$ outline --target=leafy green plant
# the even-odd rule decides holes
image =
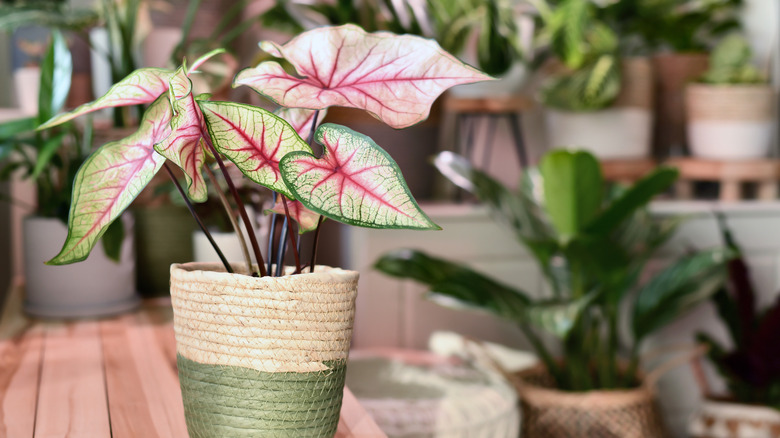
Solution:
[[[450,180],[476,195],[531,253],[550,287],[551,295],[537,298],[515,287],[497,282],[463,265],[447,261],[416,250],[405,249],[383,255],[375,264],[376,269],[389,275],[416,280],[430,286],[429,298],[444,304],[486,311],[518,324],[560,389],[579,391],[635,387],[640,347],[648,335],[706,299],[719,288],[725,277],[724,266],[731,252],[723,249],[699,251],[678,258],[640,287],[639,278],[647,262],[661,245],[671,237],[678,221],[653,219],[645,207],[651,199],[668,188],[677,178],[677,169],[661,167],[628,188],[606,188],[598,161],[589,153],[560,150],[549,153],[542,159],[539,169],[526,172],[519,191],[513,192],[479,170],[472,168],[466,160],[446,151],[437,158],[437,166]],[[561,361],[557,361],[549,347],[542,343],[537,331],[547,332],[557,339],[561,352]],[[626,356],[621,353],[620,323],[627,323],[631,335]]]
[[[560,65],[559,71],[553,74],[543,85],[540,94],[540,99],[546,106],[567,111],[592,111],[606,107],[612,103],[618,95],[621,85],[619,46],[619,39],[615,32],[596,16],[597,8],[590,0],[564,0],[553,6],[542,0],[531,1],[538,8],[543,24],[537,38],[538,44],[542,49],[539,59],[556,59]]]
[[[740,403],[764,405],[780,409],[780,358],[777,351],[777,336],[780,331],[780,300],[762,311],[756,308],[755,289],[750,278],[750,272],[741,250],[726,223],[725,218],[721,215],[718,220],[725,243],[737,256],[728,262],[728,282],[726,287],[719,288],[711,299],[722,322],[726,326],[732,346],[731,351],[706,333],[697,334],[697,340],[709,347],[707,356],[725,382],[733,400]]]
[[[752,51],[748,42],[744,37],[738,34],[731,34],[720,41],[711,54],[709,70],[699,80],[704,83],[716,85],[739,84],[751,84],[764,83],[768,81],[753,64]]]
[[[324,27],[305,32],[283,45],[263,41],[261,48],[275,58],[284,59],[295,72],[289,74],[277,61],[266,61],[238,73],[233,85],[247,85],[283,107],[277,114],[250,105],[226,101],[212,101],[208,94],[196,94],[189,76],[218,51],[199,58],[190,66],[185,63],[176,70],[141,68],[117,83],[103,97],[47,121],[40,129],[57,126],[78,116],[104,108],[144,104],[148,106],[138,131],[129,137],[100,147],[79,170],[75,178],[69,220],[69,235],[62,249],[48,264],[65,264],[85,260],[97,240],[161,168],[171,173],[167,160],[181,168],[186,177],[186,187],[176,186],[189,204],[207,199],[207,179],[219,184],[205,164],[214,159],[244,223],[250,223],[233,180],[226,169],[225,160],[231,161],[248,179],[275,192],[286,222],[297,221],[299,232],[318,228],[324,217],[352,225],[377,228],[437,229],[415,202],[394,160],[371,139],[346,127],[333,124],[318,125],[321,111],[336,105],[363,109],[393,128],[405,128],[426,119],[433,101],[449,86],[489,79],[486,75],[458,61],[432,41],[413,36],[399,36],[384,32],[369,34],[353,24],[339,27]],[[246,232],[255,260],[246,259],[248,270],[256,266],[258,276],[269,275],[274,258],[269,254],[267,267],[251,227]],[[295,259],[296,274],[303,270],[292,224],[287,237],[272,247],[283,248],[289,244]],[[279,251],[275,260],[279,276],[285,251]],[[321,155],[315,155],[311,147],[315,140],[324,147]],[[316,251],[313,247],[309,268],[314,269]],[[233,270],[222,256],[226,271]]]

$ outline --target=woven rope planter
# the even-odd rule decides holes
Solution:
[[[576,437],[603,438],[657,438],[667,436],[654,401],[653,392],[647,384],[631,390],[620,390],[577,392],[569,392],[552,389],[552,381],[542,367],[535,367],[516,374],[515,384],[521,399],[521,437],[546,437],[553,438]]]
[[[219,263],[188,263],[171,265],[171,290],[179,372],[187,425],[190,437],[332,437],[337,429],[354,315],[358,272],[318,266],[315,273],[261,278],[226,273]]]

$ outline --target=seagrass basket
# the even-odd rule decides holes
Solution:
[[[651,383],[646,379],[640,387],[626,390],[597,390],[585,392],[570,392],[554,389],[554,383],[543,367],[538,366],[515,373],[513,380],[521,400],[521,438],[540,437],[553,438],[576,437],[601,438],[660,438],[668,436],[654,401],[654,396]]]
[[[319,265],[313,273],[262,278],[226,273],[221,265],[212,263],[188,263],[171,265],[171,290],[177,351],[177,361],[187,426],[190,437],[331,437],[335,434],[339,419],[348,353],[353,324],[358,273]],[[245,272],[245,267],[236,265],[236,272]]]

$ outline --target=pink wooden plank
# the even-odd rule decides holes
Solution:
[[[359,403],[356,398],[346,386],[344,392],[344,396],[339,424],[337,429],[336,438],[387,438],[387,436],[376,424],[372,418]]]
[[[43,342],[43,332],[40,327],[32,326],[25,331],[13,338],[0,341],[0,437],[18,437],[29,438],[33,437],[35,418],[36,402],[38,394],[40,370]]]

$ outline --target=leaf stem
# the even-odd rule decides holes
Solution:
[[[274,239],[276,228],[277,218],[278,214],[274,213],[270,217],[270,222],[267,253],[268,254],[267,271],[272,274],[273,260],[273,247]],[[275,191],[273,193],[273,203],[275,204],[279,194]]]
[[[205,169],[207,175],[216,189],[218,196],[236,234],[236,236],[240,244],[247,268],[247,273],[252,273],[252,262],[245,240],[244,235],[234,215],[231,207],[227,198],[222,190],[216,177],[207,164],[202,167]],[[247,228],[252,226],[252,224],[245,224]]]
[[[212,143],[210,138],[207,134],[202,136],[211,151],[218,164],[236,204],[241,217],[245,224],[251,223],[246,212],[246,210],[235,186],[218,152]],[[252,227],[247,225],[247,233],[254,252],[255,257],[259,271],[259,275],[262,277],[267,275],[264,262],[259,247],[256,236]]]
[[[314,114],[313,118],[309,135],[307,139],[307,142],[310,148],[314,139],[314,135],[316,128],[320,110],[316,110]]]
[[[296,266],[295,274],[299,274],[301,271],[301,267],[299,255],[294,233],[292,226],[289,226],[291,223],[288,219],[288,232],[289,240],[293,250],[293,254]],[[289,213],[287,201],[286,197],[283,195],[281,195],[284,208],[285,212],[285,216],[289,218]]]
[[[195,211],[193,206],[179,182],[168,165],[167,160],[164,164],[164,166],[169,176],[184,200],[191,214],[194,218],[202,231],[206,236],[208,240],[216,252],[228,273],[233,273],[233,270],[208,230],[205,226],[200,218]]]
[[[285,216],[277,245],[278,245],[276,264],[275,276],[279,277],[282,275],[284,263],[284,259],[287,247],[287,241],[284,237],[287,232],[289,220],[287,216]]]
[[[317,226],[315,230],[310,265],[310,272],[314,273],[315,263],[316,265],[316,260],[318,245],[320,230],[321,225],[324,220],[324,216],[320,215]]]

